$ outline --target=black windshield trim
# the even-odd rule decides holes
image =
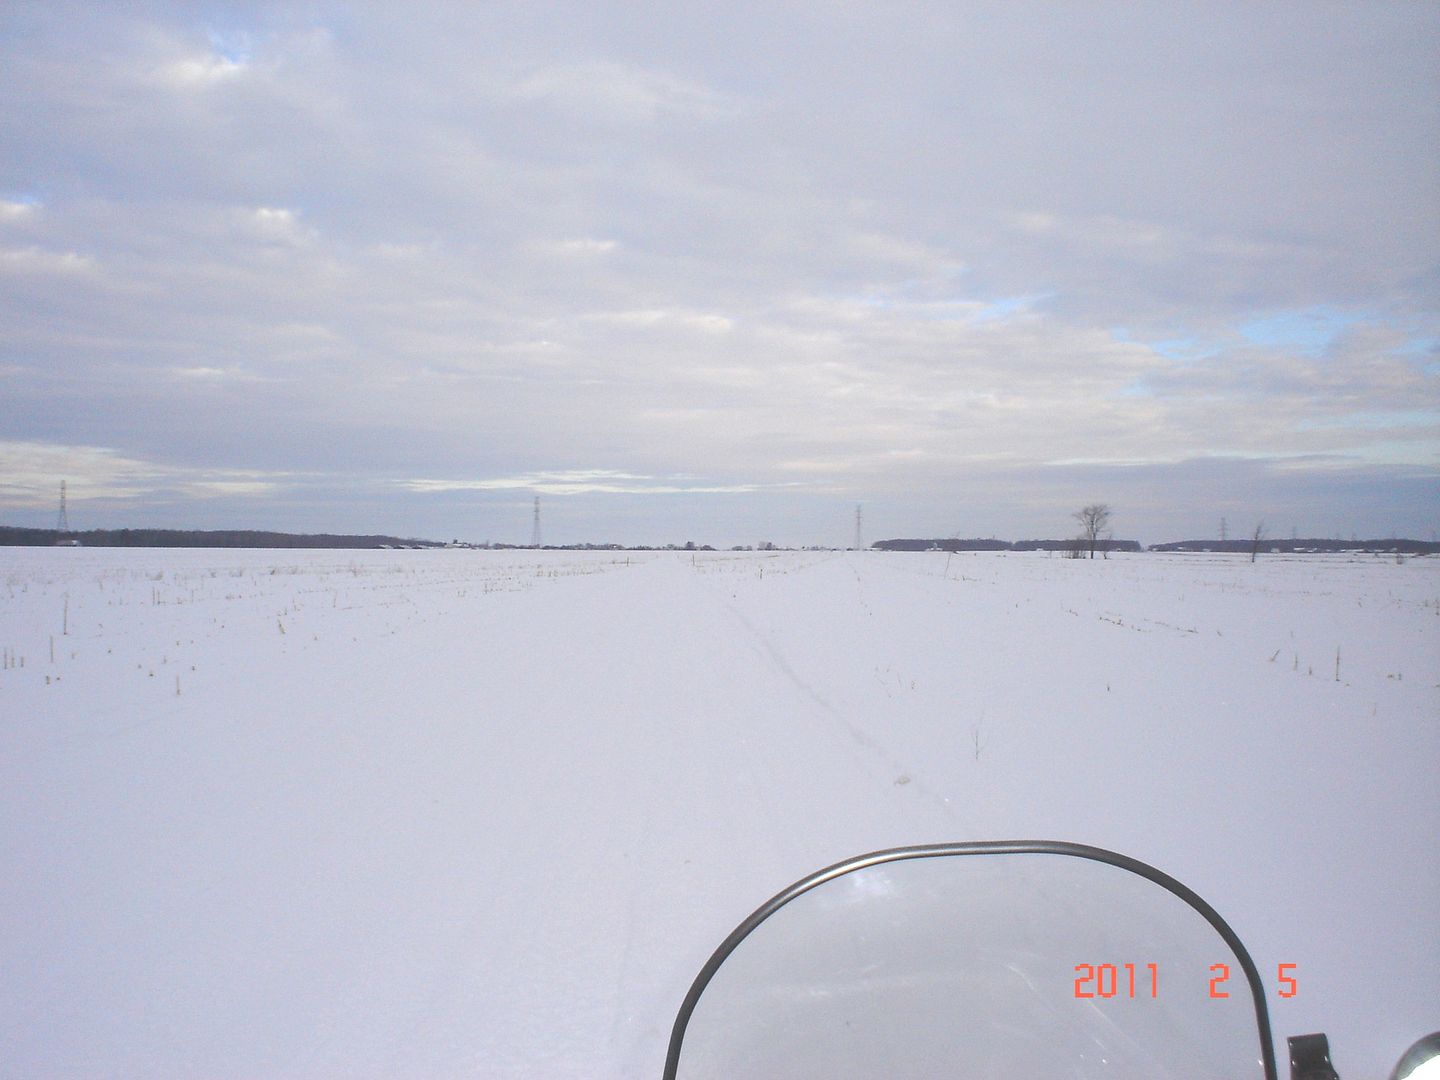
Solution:
[[[886,863],[911,859],[956,856],[1027,854],[1048,854],[1081,858],[1112,865],[1151,880],[1182,899],[1206,919],[1228,945],[1240,963],[1250,987],[1260,1039],[1260,1059],[1266,1080],[1278,1080],[1263,984],[1255,964],[1237,934],[1207,902],[1182,882],[1135,858],[1096,847],[1060,841],[980,841],[890,848],[846,859],[807,876],[771,898],[743,921],[718,947],[696,977],[679,1010],[668,1047],[663,1080],[676,1080],[683,1040],[687,1026],[700,997],[722,963],[754,929],[786,904],[816,887],[852,872]]]

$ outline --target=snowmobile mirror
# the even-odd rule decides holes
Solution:
[[[1290,1036],[1288,1040],[1291,1080],[1339,1080],[1329,1056],[1328,1038],[1324,1033]]]
[[[725,940],[695,980],[675,1022],[664,1075],[669,1080],[754,1076],[774,1078],[909,1076],[987,1078],[1051,1075],[1112,1080],[1184,1080],[1218,1075],[1276,1080],[1262,986],[1244,946],[1213,909],[1185,886],[1138,861],[1099,849],[1049,842],[1000,842],[894,849],[839,863],[796,883],[753,913]]]
[[[1440,1080],[1440,1032],[1435,1032],[1421,1039],[1407,1050],[1392,1073],[1390,1080]]]

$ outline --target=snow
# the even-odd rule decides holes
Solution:
[[[1281,1060],[1286,1035],[1325,1030],[1344,1080],[1382,1079],[1407,1045],[1440,1025],[1440,561],[1135,554],[1088,562],[1031,554],[391,551],[379,552],[3,549],[0,554],[0,1077],[658,1077],[671,1022],[690,981],[718,942],[761,901],[808,872],[850,855],[893,845],[978,839],[1059,838],[1123,851],[1178,877],[1214,905],[1247,943],[1265,980]],[[1278,964],[1297,964],[1298,995],[1278,997]]]

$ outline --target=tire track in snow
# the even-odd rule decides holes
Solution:
[[[768,635],[761,631],[732,603],[722,601],[721,605],[728,615],[746,631],[753,645],[788,681],[807,697],[847,735],[872,761],[879,760],[888,765],[890,774],[905,777],[904,783],[940,807],[950,816],[954,817],[954,808],[950,800],[946,798],[915,777],[916,770],[902,761],[864,730],[848,719],[811,685],[798,675]]]

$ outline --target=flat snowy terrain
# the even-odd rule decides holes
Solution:
[[[1440,1019],[1440,560],[1131,555],[1083,563],[1039,554],[352,552],[0,549],[0,1075],[7,1077],[658,1077],[673,1015],[698,967],[736,923],[782,886],[838,858],[899,844],[981,839],[1060,838],[1124,851],[1175,875],[1211,902],[1247,942],[1267,983],[1276,1037],[1327,1030],[1344,1080],[1383,1079],[1401,1051]],[[1277,964],[1297,964],[1298,995],[1278,997]]]

